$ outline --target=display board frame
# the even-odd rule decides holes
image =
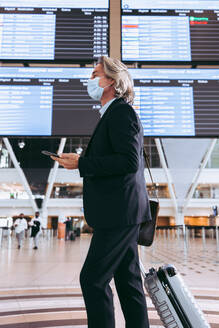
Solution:
[[[65,137],[71,137],[75,136],[80,137],[84,136],[88,137],[91,136],[96,125],[99,122],[100,118],[99,112],[96,106],[94,107],[97,109],[93,109],[88,106],[85,113],[84,111],[82,119],[84,119],[88,120],[88,125],[89,129],[86,129],[86,123],[81,129],[80,123],[81,125],[81,117],[77,122],[77,119],[73,125],[71,121],[69,124],[71,124],[69,129],[67,133],[62,132],[62,127],[60,124],[60,128],[55,129],[54,127],[58,124],[56,122],[54,126],[54,120],[53,122],[52,120],[52,125],[50,125],[51,130],[51,134],[30,134],[32,133],[24,134],[21,133],[17,134],[9,134],[11,133],[6,134],[2,134],[3,129],[2,127],[2,132],[0,129],[0,136],[3,137],[14,137],[16,138],[31,137],[35,138],[40,137],[50,138],[50,137],[54,138]],[[209,80],[218,81],[218,85],[219,83],[219,69],[198,69],[200,70],[194,69],[177,68],[173,69],[172,68],[166,69],[162,68],[152,69],[137,69],[131,68],[133,69],[130,69],[131,76],[135,79],[140,80],[149,79],[149,75],[140,75],[139,73],[139,77],[133,77],[138,75],[132,74],[132,71],[136,71],[143,72],[156,71],[160,70],[162,71],[171,72],[171,74],[177,71],[188,71],[193,72],[194,80],[199,80],[194,76],[200,72],[198,71],[208,71],[213,74],[218,74],[209,78]],[[155,135],[153,134],[145,134],[145,137],[158,138],[174,138],[174,137],[178,138],[182,137],[183,138],[194,138],[204,137],[202,138],[211,137],[217,137],[218,133],[212,134],[214,133],[209,133],[204,135],[200,135],[195,133],[194,135],[178,135],[168,134],[170,135],[160,134]],[[47,69],[55,70],[59,69],[64,70],[77,70],[81,71],[80,70],[84,72],[84,68],[78,68],[66,67],[67,68],[59,67],[61,68],[55,67],[29,67],[31,68],[26,68],[27,72],[28,73],[28,70],[35,69],[39,69],[43,68],[44,70]],[[84,73],[83,72],[83,77],[81,77],[81,73],[76,77],[74,78],[84,79],[88,79],[92,71],[92,68],[85,68],[86,69],[88,70],[88,74]],[[52,114],[55,118],[57,121],[57,117],[58,117],[59,121],[61,119],[64,112],[57,115],[59,115],[59,116],[55,116],[54,111],[54,101],[52,104]],[[197,107],[193,104],[193,111],[194,119],[196,119],[195,115],[198,115],[198,110],[200,109],[196,110]],[[171,77],[167,77],[160,75],[161,76],[157,75],[157,79],[163,80],[161,79],[165,79],[165,80],[169,78],[171,81]],[[47,79],[51,79],[53,76],[57,79],[61,77],[59,75],[56,77],[57,72],[54,72],[55,75],[49,75]],[[23,79],[28,78],[28,74],[27,75],[21,76],[19,75],[15,77]],[[202,90],[206,89],[206,85],[204,81],[202,81]],[[1,74],[0,79],[8,78],[8,75],[5,75]],[[180,73],[178,78],[173,78],[173,80],[182,79],[182,74],[181,76]],[[200,79],[204,80],[205,79],[205,75],[200,75]],[[86,108],[86,99],[89,99],[88,95],[86,97],[88,98],[84,99],[85,105]],[[39,77],[42,79],[46,79],[44,75],[43,75]],[[142,83],[149,83],[146,81],[139,81]],[[165,86],[169,87],[174,86],[170,84]],[[12,71],[15,68],[10,66],[9,66]],[[86,92],[85,85],[83,88],[84,92]],[[183,75],[183,79],[186,79],[186,75]],[[184,81],[181,83],[189,83],[188,81]],[[155,97],[156,99],[153,101],[161,101]],[[17,67],[16,68],[22,69],[26,69],[21,67]],[[66,119],[64,115],[63,121],[65,122]],[[11,84],[6,81],[6,85]],[[165,95],[164,93],[163,97],[167,97],[166,93]],[[4,111],[7,111],[7,108],[5,107]],[[7,119],[6,114],[2,114],[5,115],[5,119]],[[64,80],[65,76],[63,73],[63,78]],[[214,89],[215,91],[215,85],[213,85],[214,87],[212,90]],[[57,95],[57,93],[53,93],[53,95]],[[100,110],[100,105],[98,101],[99,107],[98,107]],[[144,104],[141,104],[141,108],[142,108]],[[58,133],[53,131],[61,131]],[[188,80],[193,78],[191,78],[187,77]],[[33,82],[34,86],[37,83]],[[135,84],[136,88],[139,85]],[[59,109],[56,106],[55,110]],[[76,115],[76,111],[73,115],[73,116]],[[16,83],[21,83],[18,81],[16,81]],[[9,68],[4,66],[4,67],[1,68]],[[16,102],[12,103],[16,105]],[[70,102],[68,106],[71,106]],[[209,104],[213,106],[213,103]],[[218,107],[218,113],[219,111],[219,105]],[[202,113],[206,115],[208,113]],[[75,116],[75,119],[79,116]],[[209,83],[209,87],[211,87],[212,83],[211,86]],[[195,98],[193,97],[193,101],[194,101]],[[66,74],[66,79],[68,78]],[[174,94],[171,96],[174,97]],[[4,99],[7,100],[7,97]],[[61,104],[62,107],[62,101],[60,104]],[[1,73],[1,69],[0,67],[0,71]],[[85,82],[87,81],[83,81],[81,82]],[[169,101],[168,99],[165,101]],[[76,106],[77,108],[77,104],[76,102]],[[196,125],[194,125],[195,127],[196,129]],[[168,92],[171,91],[170,89]],[[22,96],[21,99],[19,100],[22,100]],[[13,75],[10,76],[13,77]],[[152,78],[155,79],[155,77]],[[25,85],[25,83],[22,84]],[[188,97],[188,95],[185,96]],[[48,81],[43,81],[46,82]],[[21,96],[23,95],[18,95]],[[197,96],[196,99],[197,101]],[[206,99],[201,99],[204,100]],[[82,131],[84,132],[79,132]]]
[[[0,58],[0,62],[4,63],[5,64],[10,64],[18,63],[22,64],[27,67],[30,64],[61,64],[65,65],[66,64],[68,65],[73,64],[73,65],[77,64],[81,66],[82,67],[88,64],[88,65],[97,62],[98,58],[85,59],[81,58],[69,59],[51,59],[47,60],[43,59],[15,59],[8,59]],[[110,54],[110,19],[111,1],[107,0],[108,4],[108,21],[107,19],[108,25],[108,34],[107,41],[108,53],[108,57]]]
[[[218,56],[218,60],[201,60],[181,61],[173,61],[163,60],[165,61],[157,60],[149,60],[151,61],[143,60],[129,60],[123,59],[122,53],[123,49],[122,38],[122,1],[124,0],[120,0],[120,48],[121,60],[124,64],[128,65],[132,65],[134,64],[138,67],[139,67],[147,65],[158,65],[160,66],[164,65],[177,66],[190,65],[194,68],[195,68],[199,65],[206,65],[208,66],[219,65],[219,58]]]

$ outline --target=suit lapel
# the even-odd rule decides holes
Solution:
[[[113,107],[113,105],[117,103],[120,98],[119,98],[115,100],[114,100],[107,109],[104,114],[101,118],[97,124],[91,137],[88,144],[87,148],[85,152],[85,156],[87,155],[91,144],[94,137],[98,130],[98,129],[104,120],[111,107]]]

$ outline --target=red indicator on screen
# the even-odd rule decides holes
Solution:
[[[124,23],[123,28],[137,28],[140,26],[136,24],[137,25],[132,24],[134,25],[127,24],[125,24]]]
[[[190,21],[190,25],[206,25],[209,23],[206,21]]]

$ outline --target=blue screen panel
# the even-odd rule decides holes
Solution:
[[[0,135],[5,136],[41,136],[64,135],[90,135],[99,119],[99,114],[100,104],[92,100],[87,93],[87,81],[91,74],[93,69],[85,68],[52,68],[38,67],[30,68],[0,67]]]
[[[219,128],[219,97],[218,93],[219,79],[219,70],[203,69],[173,69],[169,70],[163,69],[129,69],[134,80],[135,98],[134,107],[140,118],[143,126],[145,136],[214,136],[218,134]]]
[[[51,86],[5,85],[0,85],[0,130],[2,135],[47,135],[47,136],[51,135],[52,123],[52,114],[53,92],[53,87]]]

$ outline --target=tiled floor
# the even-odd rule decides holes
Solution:
[[[24,245],[19,251],[16,247],[16,242],[14,238],[8,240],[4,237],[0,253],[0,328],[30,328],[45,327],[86,328],[86,314],[78,280],[81,267],[86,255],[90,240],[90,235],[83,235],[75,241],[64,241],[53,238],[41,238],[39,250],[33,250],[30,239],[26,239]],[[139,252],[146,271],[152,266],[156,268],[165,263],[173,263],[182,275],[186,283],[190,288],[198,303],[202,309],[212,328],[219,328],[219,254],[216,250],[216,243],[214,239],[207,239],[204,245],[200,239],[191,239],[187,245],[183,239],[178,239],[173,236],[160,235],[152,248],[140,247]],[[151,328],[160,328],[162,325],[151,301],[147,296],[147,301]],[[115,292],[115,303],[117,328],[124,328],[125,326],[117,297]]]

